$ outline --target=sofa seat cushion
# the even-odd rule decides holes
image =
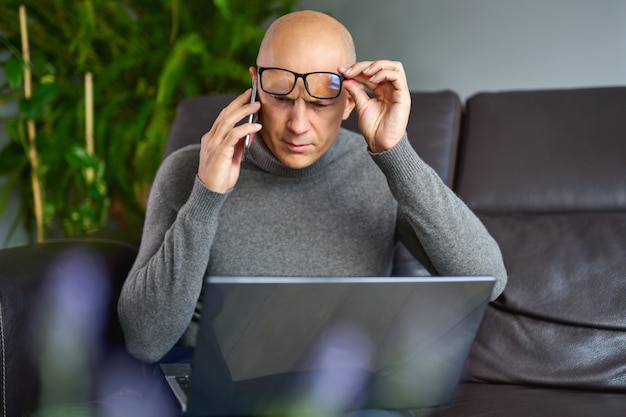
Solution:
[[[539,416],[562,417],[623,417],[626,409],[626,393],[613,393],[558,389],[551,389],[527,386],[482,384],[468,383],[460,385],[453,401],[450,405],[436,409],[426,415],[430,417],[518,417]]]
[[[491,307],[486,313],[478,336],[468,359],[468,378],[475,382],[526,384],[553,387],[565,387],[574,389],[607,390],[626,390],[626,332],[571,325],[541,319]]]
[[[481,219],[500,246],[510,279],[503,295],[488,308],[470,356],[468,377],[472,380],[501,383],[534,384],[591,389],[626,389],[626,322],[624,318],[624,301],[626,297],[626,213],[588,213],[556,214],[482,215]]]
[[[626,257],[624,253],[626,246],[626,212],[606,213],[581,212],[572,214],[479,216],[502,250],[509,278],[505,293],[498,303],[501,308],[523,314],[533,315],[548,321],[571,323],[575,325],[614,329],[625,331],[624,310],[626,295]]]

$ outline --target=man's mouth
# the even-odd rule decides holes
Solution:
[[[293,143],[285,142],[286,145],[291,152],[298,153],[302,153],[306,151],[311,145],[309,144],[297,144]]]

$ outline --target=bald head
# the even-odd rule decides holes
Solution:
[[[310,59],[323,58],[314,54],[327,54],[331,52],[341,54],[339,66],[349,66],[356,62],[356,54],[352,36],[345,26],[335,19],[323,13],[309,10],[290,13],[279,18],[272,23],[266,32],[260,47],[257,62],[260,66],[275,65],[264,61],[270,61],[280,53],[284,55],[286,51],[307,51],[310,55]]]

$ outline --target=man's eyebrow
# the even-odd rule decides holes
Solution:
[[[310,95],[304,100],[308,102],[306,103],[315,104],[331,104],[336,99],[319,99],[321,98],[311,97]]]

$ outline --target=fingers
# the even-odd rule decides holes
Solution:
[[[408,90],[408,86],[404,69],[402,63],[396,61],[380,60],[378,61],[366,61],[358,62],[347,68],[340,68],[339,70],[346,79],[353,79],[363,84],[364,86],[373,91],[380,85],[388,82],[393,84],[396,89],[404,89]]]
[[[235,125],[243,119],[259,111],[260,107],[260,102],[250,103],[251,89],[248,90],[236,98],[225,108],[219,114],[209,132],[203,137],[203,141],[206,139],[214,142],[223,143],[227,146],[233,146],[248,134],[257,133],[260,129],[260,125],[253,123],[244,123],[238,126]]]
[[[343,88],[349,93],[353,100],[357,110],[361,108],[370,98],[362,85],[354,80],[346,80],[343,84]]]
[[[244,123],[237,126],[238,122],[256,112],[260,109],[260,102],[250,103],[251,89],[236,98],[226,107],[220,113],[209,131],[203,135],[201,142],[200,157],[198,172],[199,177],[206,187],[216,192],[224,193],[233,187],[238,179],[240,163],[243,157],[244,149],[243,140],[248,133],[252,136],[261,130],[261,125],[257,123]]]

